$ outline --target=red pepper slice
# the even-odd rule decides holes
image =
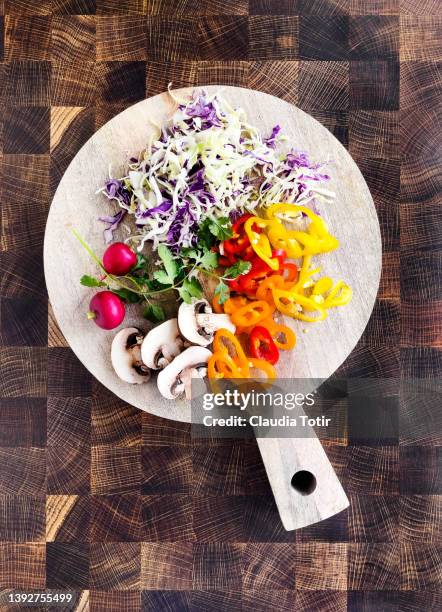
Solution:
[[[255,255],[251,262],[252,266],[249,272],[235,279],[228,282],[230,289],[239,293],[244,293],[251,297],[255,296],[259,281],[269,275],[272,271],[268,265]]]
[[[298,276],[298,268],[296,264],[287,262],[280,262],[279,273],[283,276],[285,280],[289,282],[293,282],[297,280]]]
[[[244,223],[253,215],[247,214],[242,215],[232,226],[233,237],[223,241],[223,249],[227,257],[242,254],[250,245],[250,240],[243,230]]]
[[[248,213],[245,213],[239,218],[237,220],[232,226],[232,230],[234,235],[239,234],[243,227],[245,223],[252,215]]]
[[[257,359],[263,359],[273,365],[276,364],[279,359],[279,351],[273,340],[273,339],[268,329],[262,326],[255,326],[250,333],[249,342],[250,354]]]
[[[250,247],[250,242],[247,236],[240,236],[236,238],[230,238],[224,241],[223,245],[225,253],[235,255],[242,253],[249,245]]]
[[[224,256],[220,256],[219,255],[218,260],[219,265],[226,267],[233,265],[234,261]]]
[[[275,249],[277,250],[272,250],[272,258],[275,258],[279,260],[280,266],[283,264],[287,256],[286,251],[283,249]]]

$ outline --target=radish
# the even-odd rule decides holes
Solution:
[[[116,242],[107,248],[103,256],[103,267],[107,273],[117,276],[122,276],[128,274],[133,267],[137,264],[137,257],[133,250],[124,243],[120,242]]]
[[[114,328],[121,324],[125,316],[125,307],[120,297],[110,291],[102,291],[95,294],[91,300],[89,306],[88,319],[93,319],[97,326],[103,329],[109,330]]]

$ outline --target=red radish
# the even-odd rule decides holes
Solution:
[[[107,273],[117,276],[122,276],[129,273],[132,268],[137,264],[137,257],[133,250],[124,243],[120,242],[116,242],[107,248],[103,256],[103,266]]]
[[[110,291],[100,291],[94,295],[90,302],[89,307],[88,318],[93,319],[97,326],[103,329],[109,330],[114,328],[121,324],[125,316],[125,307],[120,297]]]

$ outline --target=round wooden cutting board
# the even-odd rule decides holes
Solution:
[[[128,403],[162,417],[190,422],[190,404],[184,401],[168,401],[161,397],[154,381],[144,385],[130,385],[119,380],[113,371],[110,361],[110,346],[115,333],[103,331],[85,317],[94,290],[81,286],[79,280],[83,274],[97,275],[97,269],[71,232],[75,229],[99,256],[104,251],[103,224],[96,219],[100,216],[115,213],[116,209],[104,196],[96,193],[108,177],[111,166],[112,175],[117,177],[125,173],[128,158],[139,153],[145,146],[154,124],[162,124],[173,112],[175,105],[169,94],[165,93],[136,104],[115,117],[100,129],[78,152],[61,180],[51,205],[45,234],[44,255],[45,274],[50,300],[60,328],[75,353],[90,372],[104,385]],[[369,319],[378,289],[381,269],[381,241],[378,220],[370,193],[361,173],[349,154],[330,132],[313,118],[294,106],[268,94],[236,87],[223,87],[223,95],[232,105],[244,108],[251,123],[259,127],[263,134],[268,134],[276,123],[280,124],[291,148],[309,153],[315,161],[328,161],[327,172],[333,177],[326,187],[336,192],[337,198],[331,203],[319,202],[319,211],[342,246],[337,251],[314,259],[322,266],[323,273],[348,282],[353,288],[354,296],[349,306],[331,310],[326,320],[315,325],[289,320],[298,337],[296,349],[285,354],[278,371],[279,377],[328,378],[347,357],[359,339]],[[135,325],[145,330],[151,325],[141,317],[141,307],[131,306],[123,326]],[[189,96],[193,89],[183,89],[174,92],[181,97]],[[219,91],[220,87],[211,86],[204,88],[211,92]]]

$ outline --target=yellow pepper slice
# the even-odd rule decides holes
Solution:
[[[254,252],[273,270],[279,270],[279,260],[276,258],[272,258],[272,249],[268,236],[263,232],[259,233],[253,230],[253,226],[257,226],[262,229],[267,229],[278,223],[277,221],[271,221],[257,217],[251,217],[245,222],[244,229],[249,239]]]
[[[328,234],[328,228],[324,220],[311,210],[303,206],[287,203],[278,203],[271,206],[267,211],[267,217],[271,220],[279,219],[278,214],[293,219],[297,218],[302,213],[308,216],[311,222],[310,227],[316,234],[320,236]]]
[[[292,231],[287,230],[281,223],[276,223],[268,227],[267,235],[271,244],[274,249],[282,249],[286,251],[287,257],[295,259],[302,257],[303,249],[296,239]]]
[[[353,292],[350,286],[345,283],[344,281],[340,280],[336,284],[326,297],[325,296],[324,303],[324,307],[328,308],[332,308],[345,305],[349,303],[352,298]]]
[[[313,256],[309,255],[304,258],[301,267],[299,271],[299,275],[296,283],[292,287],[292,291],[296,293],[304,293],[305,289],[304,285],[308,282],[310,277],[318,272],[322,269],[320,267],[315,269],[310,269],[311,260]]]
[[[281,312],[296,319],[308,322],[314,322],[324,320],[327,316],[327,311],[323,306],[317,303],[312,299],[300,294],[295,293],[291,291],[282,290],[278,289],[274,289],[272,293],[276,307]],[[318,312],[317,317],[306,313],[306,311],[311,312]]]
[[[312,294],[313,295],[323,295],[331,290],[333,286],[333,280],[329,277],[324,277],[316,281],[316,282],[313,287]]]
[[[299,254],[290,256],[295,258],[304,255],[312,255],[331,251],[336,249],[339,245],[339,241],[329,233],[327,226],[324,220],[306,207],[292,204],[281,203],[272,205],[267,211],[267,217],[271,220],[278,220],[278,215],[283,215],[292,219],[298,217],[301,212],[310,218],[310,224],[307,232],[296,230],[286,230],[286,242],[289,237],[291,242],[290,247]],[[283,241],[279,233],[279,244],[282,245]],[[278,248],[285,248],[281,246]]]

